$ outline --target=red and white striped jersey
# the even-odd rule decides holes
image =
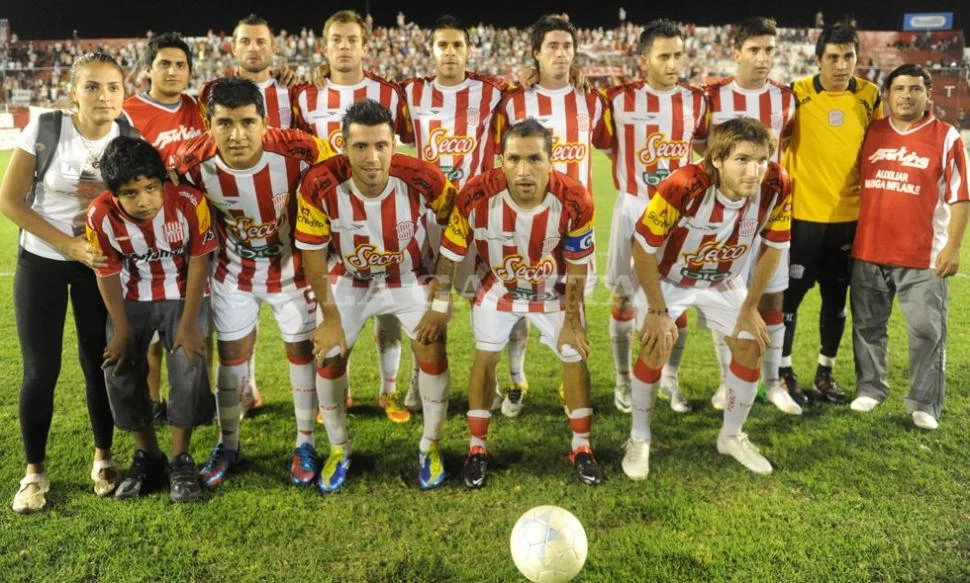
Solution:
[[[413,133],[419,158],[438,165],[449,180],[460,190],[469,179],[494,167],[495,146],[492,122],[503,96],[503,86],[499,80],[469,72],[462,83],[448,87],[439,85],[433,77],[406,80],[401,84],[413,122]]]
[[[372,99],[390,110],[394,120],[395,132],[404,143],[412,143],[410,117],[400,88],[395,84],[369,72],[365,72],[363,80],[353,85],[340,85],[330,82],[322,89],[312,86],[302,86],[296,93],[294,100],[296,126],[323,139],[328,141],[334,152],[343,152],[344,146],[341,130],[344,114],[351,105],[365,99]]]
[[[741,117],[747,117],[757,119],[767,126],[778,141],[778,147],[770,159],[775,162],[780,162],[782,141],[792,135],[796,103],[794,92],[788,87],[769,80],[762,89],[750,90],[740,87],[732,76],[717,82],[706,86],[704,90],[708,100],[709,114],[704,127],[695,138],[700,141],[706,140],[710,129],[728,120]]]
[[[770,162],[759,195],[734,201],[721,194],[701,164],[690,164],[679,169],[660,185],[637,225],[634,238],[647,253],[656,254],[660,276],[679,285],[703,288],[717,286],[738,276],[747,261],[747,254],[756,236],[760,235],[767,246],[783,249],[789,247],[791,212],[791,184],[786,172],[776,162]]]
[[[551,172],[546,196],[540,204],[530,209],[521,209],[512,199],[503,169],[497,168],[472,179],[461,192],[442,240],[441,254],[450,261],[460,262],[473,243],[480,261],[487,265],[488,271],[476,295],[475,304],[505,312],[556,312],[565,309],[566,262],[577,264],[590,264],[594,251],[593,216],[593,201],[585,186],[556,171]]]
[[[271,128],[286,129],[295,127],[293,116],[293,95],[300,87],[289,88],[279,83],[275,78],[271,77],[265,81],[256,83],[263,97],[266,116],[267,127]],[[204,112],[208,104],[208,94],[212,80],[202,86],[199,93],[199,100]]]
[[[154,146],[160,153],[165,164],[172,162],[172,156],[183,142],[201,135],[206,131],[203,115],[198,103],[190,96],[183,93],[179,102],[173,106],[159,103],[143,92],[125,99],[123,110],[132,126],[140,132],[143,138]]]
[[[433,213],[441,225],[446,224],[458,193],[437,166],[402,154],[393,154],[391,161],[388,184],[377,197],[365,197],[354,184],[350,162],[346,156],[337,156],[313,167],[307,174],[299,189],[299,210],[295,234],[297,247],[301,249],[321,249],[329,247],[332,277],[352,277],[354,287],[368,287],[372,281],[381,281],[389,287],[418,283],[420,276],[425,274],[421,251],[426,246],[428,213]]]
[[[92,202],[87,211],[86,230],[88,241],[107,257],[107,265],[94,271],[100,278],[120,274],[126,300],[141,301],[177,300],[185,298],[189,258],[209,254],[217,248],[216,236],[212,229],[209,211],[203,193],[187,185],[176,186],[166,182],[163,186],[163,204],[157,215],[150,220],[140,221],[134,219],[125,212],[110,191],[105,191]]]
[[[497,143],[501,143],[501,137],[510,126],[532,117],[553,133],[552,161],[555,169],[578,181],[588,190],[592,190],[592,147],[607,149],[611,146],[611,137],[608,130],[608,108],[602,95],[597,92],[580,91],[571,85],[561,89],[550,90],[537,85],[527,90],[520,89],[507,95],[500,107],[496,123]]]
[[[605,90],[604,95],[610,108],[613,135],[612,160],[614,183],[619,192],[648,199],[654,194],[658,185],[672,172],[692,160],[693,136],[704,126],[706,113],[706,102],[702,90],[683,83],[668,91],[656,91],[641,80]]]
[[[313,164],[333,155],[326,143],[299,130],[268,129],[263,137],[261,158],[253,167],[245,170],[233,170],[221,160],[215,143],[208,133],[198,139],[188,143],[176,155],[176,172],[204,192],[214,213],[221,244],[214,277],[217,281],[236,285],[239,290],[271,293],[295,289],[306,285],[298,252],[293,252],[291,231],[296,215],[296,192],[302,173]]]
[[[860,156],[861,199],[860,216],[853,246],[853,256],[872,263],[919,269],[936,268],[938,255],[947,243],[952,204],[970,201],[968,190],[968,163],[964,142],[955,128],[927,113],[927,119],[904,131],[897,130],[887,118],[876,120],[869,126]]]

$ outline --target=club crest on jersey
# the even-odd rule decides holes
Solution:
[[[727,245],[721,246],[717,241],[709,241],[700,246],[697,250],[685,255],[685,261],[691,266],[699,266],[709,263],[717,263],[732,262],[743,256],[748,251],[748,246],[744,244],[738,245]]]
[[[637,157],[640,163],[646,166],[650,166],[662,159],[686,161],[690,151],[689,140],[668,140],[666,135],[662,132],[655,132],[648,135],[644,147],[637,153]]]
[[[357,246],[352,253],[344,256],[346,262],[356,269],[360,270],[378,267],[385,267],[390,265],[403,263],[404,255],[403,251],[393,252],[380,251],[374,244],[366,243]]]
[[[289,192],[284,192],[282,193],[278,193],[273,195],[273,205],[276,213],[279,214],[285,211],[289,197]]]
[[[519,279],[533,284],[541,283],[556,274],[556,265],[552,258],[546,257],[534,265],[529,264],[520,255],[516,254],[505,257],[502,265],[494,269],[496,276],[504,282],[512,283]]]
[[[576,142],[570,143],[559,143],[558,136],[553,139],[552,155],[551,162],[556,163],[576,163],[581,162],[586,159],[587,153],[587,148],[586,144]]]
[[[184,240],[185,234],[182,223],[175,223],[167,222],[163,224],[162,228],[165,239],[171,244],[177,244]]]
[[[480,119],[480,110],[477,108],[470,108],[466,110],[467,125],[472,126],[478,126]]]
[[[581,113],[577,115],[577,123],[579,132],[588,132],[590,125],[590,120],[588,114]]]
[[[336,152],[341,153],[344,151],[344,138],[340,127],[338,127],[332,130],[327,138],[330,144],[332,149]]]
[[[470,136],[449,136],[447,128],[435,128],[428,134],[428,143],[422,150],[422,155],[425,160],[431,162],[437,162],[441,156],[451,155],[452,156],[468,154],[474,152],[477,142],[475,138]]]
[[[542,244],[542,255],[548,255],[552,253],[558,246],[560,242],[560,237],[556,236],[552,237],[549,237],[544,240]]]
[[[399,241],[404,241],[412,239],[416,230],[416,225],[414,221],[404,221],[397,224],[395,228],[396,235]]]
[[[739,235],[743,237],[751,237],[756,233],[758,224],[756,219],[744,219],[740,222],[739,227]]]

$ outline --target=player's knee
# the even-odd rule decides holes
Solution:
[[[750,368],[757,368],[759,364],[762,353],[762,351],[757,342],[747,339],[739,339],[732,343],[731,349],[732,359],[741,365]]]
[[[312,347],[312,343],[309,339],[304,341],[294,342],[289,342],[285,343],[285,351],[289,360],[292,362],[301,361],[308,361],[313,358]]]
[[[769,293],[765,293],[760,297],[758,308],[760,312],[769,311],[776,311],[780,312],[783,308],[784,292],[773,292]]]

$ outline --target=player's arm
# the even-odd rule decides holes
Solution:
[[[960,262],[960,250],[968,222],[968,215],[970,215],[970,202],[964,200],[949,205],[950,217],[947,229],[947,242],[937,258],[936,275],[940,277],[949,277],[958,273]]]
[[[113,328],[114,334],[108,341],[104,350],[102,368],[104,369],[112,365],[116,365],[115,374],[129,364],[132,357],[133,341],[132,332],[124,310],[124,295],[119,271],[110,275],[97,277],[97,284]]]
[[[567,262],[566,267],[565,308],[565,315],[564,324],[557,340],[557,347],[561,352],[564,346],[568,345],[578,352],[583,360],[587,360],[589,353],[589,345],[582,319],[583,308],[582,303],[588,269],[588,262],[577,263]]]
[[[205,336],[197,324],[202,304],[205,288],[210,271],[211,251],[199,256],[190,257],[188,264],[185,296],[183,302],[183,310],[173,343],[172,354],[180,347],[185,350],[186,355],[191,362],[193,354],[198,354],[204,361],[206,348],[206,341]]]
[[[657,253],[679,216],[676,209],[663,195],[665,182],[652,198],[638,224],[632,245],[633,249],[634,269],[638,281],[646,296],[648,307],[641,333],[640,342],[649,352],[658,353],[664,361],[669,355],[678,334],[676,325],[670,316],[660,285],[661,276],[657,259]]]
[[[451,311],[451,295],[456,265],[461,262],[467,252],[468,245],[471,239],[471,230],[467,217],[463,215],[458,205],[454,204],[451,208],[448,224],[444,230],[436,264],[435,276],[429,283],[429,293],[430,303],[417,328],[416,336],[418,340],[426,344],[436,341],[445,331]]]

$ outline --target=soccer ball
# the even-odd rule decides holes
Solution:
[[[522,574],[532,582],[555,583],[570,581],[577,575],[583,566],[587,557],[587,537],[583,526],[573,514],[562,508],[549,505],[534,507],[521,516],[512,529],[510,547],[513,560]]]

